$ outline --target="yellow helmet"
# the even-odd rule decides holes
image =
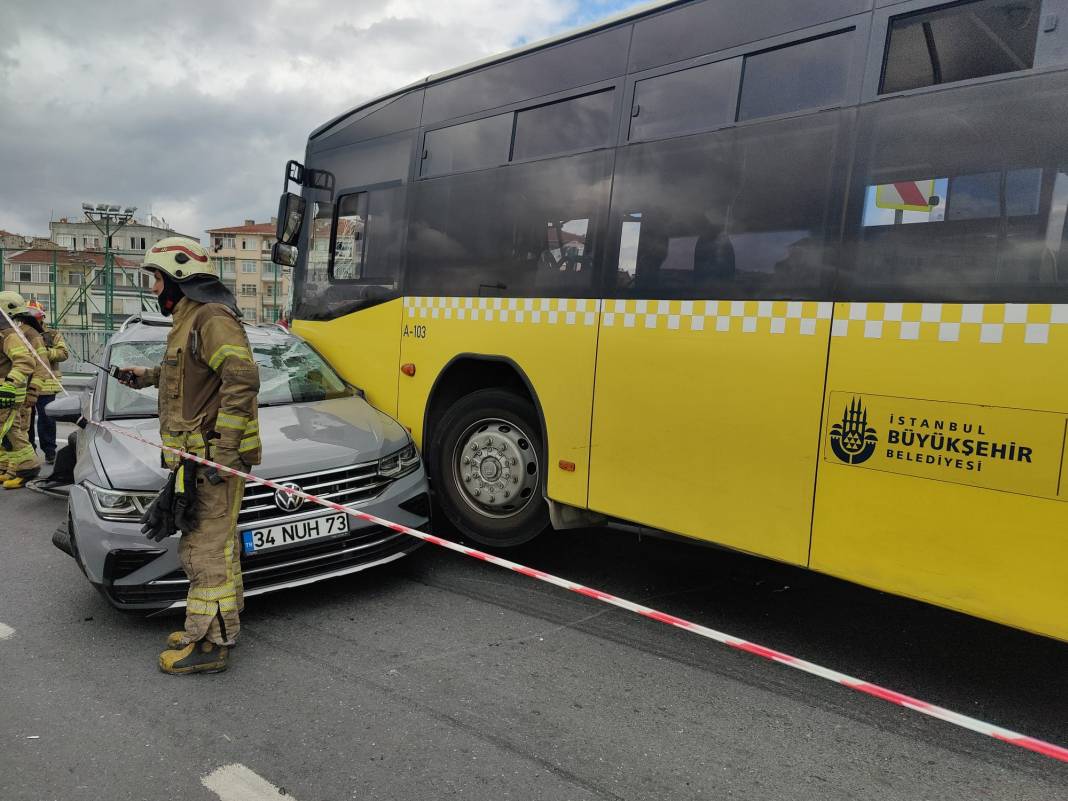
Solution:
[[[29,313],[30,309],[26,301],[22,295],[14,291],[5,291],[0,293],[0,306],[7,315],[12,317]]]
[[[206,249],[195,241],[182,237],[168,237],[157,242],[146,254],[141,267],[146,270],[159,270],[180,283],[197,276],[206,276],[212,278],[218,278],[216,270]]]

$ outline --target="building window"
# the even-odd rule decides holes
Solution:
[[[222,236],[217,236],[213,237],[213,246],[215,250],[226,249],[235,249],[235,237],[231,235],[224,235]]]
[[[146,248],[146,241],[145,237],[141,237],[140,240],[140,250],[145,250]]]
[[[51,269],[50,265],[15,264],[12,268],[9,274],[10,280],[21,283],[48,284],[51,280]]]
[[[221,278],[232,278],[235,276],[236,266],[236,260],[233,258],[215,258],[214,261],[217,269]]]
[[[257,266],[256,262],[252,261],[242,261],[242,273],[257,273]]]
[[[892,18],[890,25],[885,65],[880,92],[884,94],[940,84],[1028,69],[1033,67],[1041,6],[1040,0],[980,0]]]
[[[135,237],[130,237],[129,239],[130,245],[130,249],[137,249],[137,238]]]
[[[77,272],[70,272],[68,275],[68,285],[73,286],[81,286],[84,282],[84,274]]]
[[[251,239],[241,239],[241,250],[250,250],[255,249],[255,241]]]
[[[242,307],[240,311],[242,316],[245,321],[250,322],[256,322],[256,313],[254,308]]]
[[[68,249],[74,249],[76,245],[76,240],[74,236],[70,235],[56,235],[56,242],[60,247]]]
[[[255,284],[242,283],[240,286],[240,294],[243,296],[252,296],[256,295],[256,288]]]
[[[751,55],[745,58],[738,117],[741,121],[810,109],[823,108],[841,105],[845,99],[853,50],[854,32],[848,31]]]
[[[96,236],[82,236],[82,243],[83,249],[96,248],[100,248],[100,237]]]

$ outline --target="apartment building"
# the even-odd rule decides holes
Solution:
[[[270,222],[260,223],[248,218],[240,225],[207,230],[209,248],[222,280],[234,293],[245,320],[252,323],[277,321],[288,305],[291,282],[289,271],[271,262],[271,248],[275,241],[276,221],[273,217]]]
[[[141,259],[150,247],[161,239],[174,236],[181,236],[199,242],[199,238],[180,233],[168,226],[165,221],[151,216],[147,221],[135,219],[125,225],[111,237],[110,247],[112,251],[132,259]],[[53,242],[67,250],[80,251],[103,250],[105,246],[100,230],[91,221],[63,217],[49,223],[50,235]]]
[[[99,251],[72,251],[52,247],[5,251],[3,259],[3,288],[17,291],[26,298],[36,300],[45,309],[50,321],[69,328],[100,328],[106,324],[108,317],[106,305],[107,288],[104,266],[105,254]],[[151,289],[151,277],[140,269],[140,261],[114,255],[111,317],[114,325],[129,315],[141,311],[159,310]]]

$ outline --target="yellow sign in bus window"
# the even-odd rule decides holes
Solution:
[[[900,211],[930,212],[933,207],[929,203],[935,192],[935,179],[914,181],[901,181],[876,186],[875,206],[879,208]]]

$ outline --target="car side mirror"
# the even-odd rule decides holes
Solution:
[[[75,395],[68,395],[56,399],[50,403],[45,408],[45,412],[48,417],[59,422],[77,423],[81,415],[81,400],[79,396]]]
[[[287,191],[281,195],[279,205],[277,220],[276,237],[279,243],[291,246],[297,243],[303,223],[306,209],[306,201],[301,196]]]

